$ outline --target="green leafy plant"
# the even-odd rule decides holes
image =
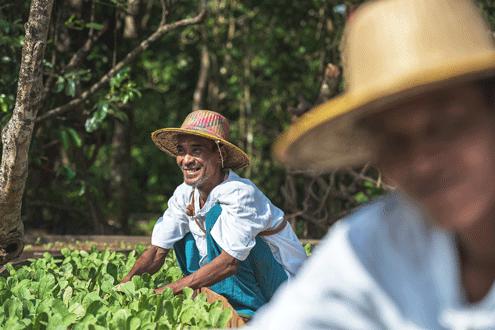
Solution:
[[[127,256],[110,250],[98,251],[93,248],[90,252],[62,249],[63,259],[57,259],[46,252],[42,258],[33,260],[31,264],[17,269],[7,263],[8,277],[0,277],[0,328],[9,329],[169,329],[196,328],[221,328],[226,326],[231,316],[231,311],[223,308],[221,302],[208,303],[203,293],[193,298],[193,289],[186,288],[181,295],[173,295],[172,290],[166,290],[161,294],[154,294],[154,288],[176,280],[182,276],[173,256],[167,258],[165,264],[160,271],[153,275],[134,276],[132,281],[116,287],[121,278],[127,273],[135,262],[139,253],[143,251],[142,247]]]

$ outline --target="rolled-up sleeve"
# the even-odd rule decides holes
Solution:
[[[184,237],[189,231],[188,217],[185,212],[187,191],[187,188],[181,185],[175,191],[173,195],[168,202],[168,207],[162,216],[157,221],[153,229],[151,240],[151,244],[166,249],[171,249],[175,243]]]

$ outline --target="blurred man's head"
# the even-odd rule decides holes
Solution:
[[[275,144],[275,156],[292,168],[308,168],[321,172],[345,167],[362,165],[374,158],[368,132],[362,132],[357,123],[362,122],[366,116],[393,108],[410,107],[411,99],[416,96],[422,96],[416,101],[428,99],[428,103],[435,102],[435,91],[448,90],[469,82],[476,84],[495,75],[495,45],[493,36],[474,2],[470,0],[382,0],[367,2],[358,8],[346,25],[342,47],[342,60],[345,79],[345,92],[312,110],[295,123]]]
[[[296,123],[277,143],[275,151],[279,159],[295,168],[302,167],[323,171],[374,162],[393,183],[426,208],[432,219],[445,228],[461,231],[478,221],[495,207],[495,129],[493,78],[495,74],[495,45],[493,37],[474,2],[470,0],[382,0],[368,2],[361,6],[346,25],[342,49],[345,80],[345,93],[316,108]]]
[[[459,231],[484,217],[495,209],[495,131],[495,112],[493,98],[495,91],[492,84],[471,83],[433,92],[416,98],[398,108],[391,108],[368,117],[362,122],[375,139],[375,163],[389,180],[425,207],[434,221],[444,228]]]

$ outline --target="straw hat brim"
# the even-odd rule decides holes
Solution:
[[[347,166],[353,166],[362,165],[372,159],[373,155],[369,137],[363,130],[356,127],[355,123],[370,114],[393,108],[397,108],[412,98],[432,91],[436,89],[446,88],[459,83],[485,79],[495,75],[495,52],[455,63],[449,63],[414,74],[388,85],[380,85],[368,90],[359,92],[347,92],[317,107],[306,114],[295,123],[275,141],[273,150],[275,158],[291,168],[296,169],[305,169],[320,172],[328,171]]]
[[[177,136],[181,134],[188,134],[197,136],[212,140],[213,141],[219,141],[225,149],[224,168],[229,168],[234,170],[249,166],[249,157],[244,151],[235,145],[228,141],[213,135],[200,131],[190,129],[174,128],[163,128],[152,132],[151,137],[152,140],[158,148],[172,156],[177,156]]]

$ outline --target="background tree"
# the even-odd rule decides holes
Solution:
[[[25,37],[23,45],[16,100],[12,115],[6,126],[2,129],[2,160],[0,166],[0,263],[13,258],[21,253],[24,245],[22,240],[23,232],[23,225],[20,219],[22,197],[28,172],[28,152],[35,119],[41,103],[43,86],[42,81],[42,66],[53,0],[33,0],[26,25]]]
[[[108,83],[110,87],[106,95],[97,102],[95,111],[86,119],[84,126],[87,132],[96,131],[110,113],[122,121],[128,120],[125,114],[118,109],[140,94],[135,85],[129,78],[127,66],[153,43],[166,33],[177,28],[198,23],[204,17],[204,9],[195,17],[166,24],[166,3],[162,2],[162,19],[153,32],[128,52],[118,63],[115,48],[110,67],[103,69],[102,75],[92,75],[91,70],[79,67],[94,48],[95,41],[105,33],[96,34],[95,30],[104,31],[105,25],[94,21],[96,13],[95,1],[88,10],[89,22],[83,21],[70,11],[86,13],[82,8],[85,4],[79,1],[70,2],[67,7],[58,8],[57,17],[52,28],[54,49],[52,49],[52,63],[46,65],[53,70],[48,72],[45,91],[42,84],[42,71],[45,47],[53,1],[33,1],[27,25],[20,70],[16,104],[12,115],[2,134],[3,153],[0,171],[1,205],[0,216],[2,226],[0,233],[0,261],[4,262],[19,254],[22,250],[22,241],[21,202],[27,177],[28,159],[27,155],[35,121],[41,122],[68,112],[75,112],[84,110],[87,101]],[[63,124],[58,133],[63,146],[59,150],[61,163],[70,180],[75,177],[75,172],[70,166],[70,157],[77,165],[82,184],[81,189],[85,189],[85,182],[89,181],[91,161],[96,151],[89,158],[84,152],[80,134],[72,127]],[[80,193],[88,207],[88,215],[96,232],[103,232],[106,224],[105,213],[92,190]],[[89,30],[87,39],[83,42],[81,47],[60,63],[56,62],[59,53],[67,52],[73,39],[65,28],[70,26],[77,30],[84,28]],[[63,105],[55,106],[37,119],[36,115],[42,103],[49,104],[52,90],[55,93],[63,91],[72,99]],[[119,4],[115,3],[113,20],[104,23],[113,25],[115,45],[119,19]],[[90,82],[90,87],[81,92],[84,80]],[[61,28],[58,19],[64,16],[68,16]],[[75,144],[76,148],[69,150],[69,141]],[[4,26],[9,30],[9,21],[3,20]],[[37,134],[45,128],[40,124]],[[4,103],[10,98],[3,95]]]
[[[162,127],[178,125],[192,109],[207,108],[221,112],[231,120],[232,140],[248,152],[253,164],[240,174],[249,177],[278,205],[285,209],[300,237],[321,237],[332,223],[356,206],[381,193],[385,188],[379,174],[372,168],[347,169],[327,175],[287,171],[271,158],[271,143],[301,112],[343,91],[339,48],[343,27],[348,16],[362,0],[314,0],[299,2],[216,0],[207,2],[208,17],[201,21],[197,1],[147,0],[73,0],[55,2],[50,25],[45,59],[43,99],[29,154],[29,173],[22,205],[22,219],[27,229],[53,233],[148,233],[182,178],[173,158],[158,151],[149,138],[151,131]],[[0,123],[3,127],[12,116],[24,34],[23,22],[27,20],[29,6],[25,2],[6,0],[0,6]],[[495,4],[488,0],[477,1],[494,29]]]

